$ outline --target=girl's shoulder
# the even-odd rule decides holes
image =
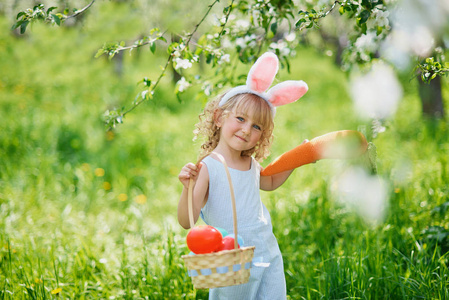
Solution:
[[[262,169],[262,167],[258,161],[252,156],[251,157],[252,161],[251,162],[252,167],[253,167],[260,173]]]
[[[212,164],[217,161],[209,155],[205,157],[201,160],[201,163],[206,164],[204,165]]]

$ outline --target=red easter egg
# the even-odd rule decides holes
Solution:
[[[223,238],[220,246],[216,251],[231,250],[235,249],[234,246],[234,238],[230,236],[227,236]],[[240,245],[238,245],[238,248],[240,248]]]
[[[187,235],[186,241],[189,249],[196,254],[202,254],[214,252],[217,248],[221,246],[222,239],[222,235],[217,229],[212,226],[206,225],[200,225],[192,228]]]

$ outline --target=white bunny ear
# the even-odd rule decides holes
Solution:
[[[269,102],[275,107],[283,105],[294,102],[303,96],[308,90],[308,85],[303,81],[293,81],[285,81],[276,85],[268,91]]]
[[[278,71],[279,66],[279,62],[278,58],[275,54],[270,52],[267,52],[260,56],[251,68],[248,74],[246,85],[250,89],[259,93],[265,92],[271,85]]]

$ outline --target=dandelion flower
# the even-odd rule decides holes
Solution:
[[[122,193],[118,195],[118,200],[122,202],[127,201],[128,197],[127,194]]]
[[[143,194],[139,194],[141,195],[136,196],[134,200],[136,203],[141,204],[145,204],[147,201],[147,197]]]
[[[94,172],[95,176],[99,177],[103,177],[105,174],[105,170],[102,168],[96,168]]]

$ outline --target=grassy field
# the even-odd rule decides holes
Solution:
[[[97,49],[119,29],[87,23],[84,29],[34,26],[31,34],[21,38],[14,37],[6,30],[0,31],[0,231],[0,299],[207,299],[207,292],[193,289],[180,256],[188,252],[184,241],[186,233],[176,222],[176,207],[181,187],[176,177],[184,163],[196,160],[198,144],[192,142],[194,125],[202,104],[185,96],[182,104],[171,93],[172,86],[168,77],[152,101],[144,105],[126,117],[124,124],[109,133],[105,131],[101,119],[103,112],[110,107],[132,101],[140,88],[135,84],[141,78],[158,72],[161,61],[146,50],[124,57],[124,68],[121,77],[116,73],[114,63],[103,58],[93,59]],[[449,136],[447,120],[431,121],[421,119],[419,100],[414,82],[405,81],[404,97],[395,117],[385,124],[387,130],[371,140],[378,149],[378,175],[388,189],[388,209],[382,222],[371,224],[349,207],[340,202],[332,191],[333,180],[346,165],[338,161],[323,161],[297,169],[284,186],[273,192],[261,194],[271,213],[275,232],[284,256],[289,299],[449,299]],[[309,93],[291,109],[278,109],[272,155],[264,164],[308,138],[341,129],[362,129],[367,125],[355,115],[347,90],[347,78],[332,62],[331,58],[321,56],[310,49],[300,48],[290,75],[283,71],[282,78],[303,78],[309,85]],[[98,14],[98,24],[109,24],[106,15]],[[448,79],[444,79],[444,98],[449,99]],[[10,23],[0,17],[0,28],[10,28]]]

